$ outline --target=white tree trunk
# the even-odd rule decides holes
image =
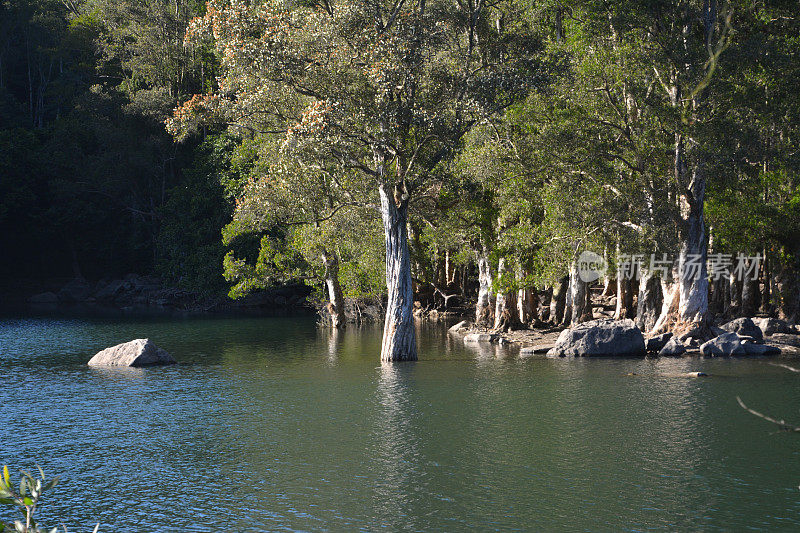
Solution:
[[[516,302],[516,293],[512,291],[498,293],[496,296],[496,301],[494,327],[495,330],[499,330],[506,331],[519,325],[519,319]],[[505,258],[500,258],[498,266],[498,278],[507,273]]]
[[[694,142],[689,139],[690,154],[684,155],[682,137],[679,133],[676,137],[675,160],[675,171],[678,177],[678,183],[687,183],[688,168],[691,164],[691,177],[688,181],[688,185],[681,198],[681,222],[679,226],[679,234],[680,244],[678,278],[680,297],[678,312],[678,320],[683,323],[706,323],[708,310],[707,248],[704,217],[704,199],[706,183],[703,165],[698,154],[698,148]]]
[[[344,300],[339,278],[339,261],[336,254],[324,251],[322,255],[322,260],[325,267],[325,282],[328,290],[329,298],[328,310],[331,318],[331,323],[334,328],[339,328],[345,324],[345,311]]]
[[[408,198],[402,198],[396,204],[395,196],[387,184],[379,188],[386,247],[386,277],[388,297],[381,353],[381,361],[388,362],[417,360],[416,334],[414,325],[412,280],[408,245],[407,222]]]
[[[643,332],[647,332],[653,329],[659,317],[663,302],[663,292],[659,278],[653,276],[651,272],[642,267],[641,276],[639,282],[639,291],[637,304],[636,321],[637,325]]]
[[[480,251],[476,251],[476,260],[478,268],[478,277],[479,285],[478,298],[476,306],[476,325],[487,327],[494,323],[494,310],[495,296],[492,290],[493,280],[488,257],[488,252],[484,246]]]
[[[574,326],[591,318],[591,307],[588,303],[588,284],[580,279],[577,262],[575,261],[571,264],[568,303],[571,312],[570,317],[564,317],[569,319],[570,325]]]
[[[673,282],[661,277],[662,301],[661,313],[651,331],[654,334],[661,333],[667,331],[672,327],[672,323],[677,316],[680,299],[680,293],[677,282]]]

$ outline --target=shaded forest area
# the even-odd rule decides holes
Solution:
[[[280,2],[80,1],[73,2],[4,0],[0,4],[0,220],[3,226],[3,277],[115,277],[134,270],[199,292],[241,294],[291,282],[307,283],[329,300],[333,323],[345,323],[345,297],[387,297],[393,335],[403,335],[415,300],[422,309],[474,305],[477,321],[498,329],[546,321],[570,325],[591,318],[590,284],[579,277],[579,252],[591,249],[607,263],[605,295],[616,294],[615,317],[637,318],[643,331],[760,312],[797,321],[800,295],[800,194],[798,190],[800,103],[800,24],[797,1],[455,1]],[[736,259],[758,257],[753,277],[733,276]],[[656,269],[649,259],[669,256],[670,267]],[[645,258],[631,270],[628,257]]]
[[[204,9],[201,2],[4,0],[0,4],[0,216],[2,257],[0,275],[9,284],[25,278],[37,279],[83,277],[91,280],[119,277],[129,273],[156,274],[169,283],[200,291],[223,292],[226,285],[220,274],[223,251],[219,231],[230,219],[237,176],[230,159],[236,144],[222,136],[208,136],[178,145],[164,129],[164,122],[177,104],[210,84],[217,62],[213,53],[184,49],[183,38],[188,21]]]

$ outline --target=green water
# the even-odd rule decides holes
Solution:
[[[514,351],[495,347],[476,352],[449,338],[441,325],[420,328],[420,362],[384,368],[377,362],[380,340],[377,328],[346,331],[336,337],[317,329],[310,318],[59,318],[0,319],[0,425],[0,462],[27,469],[35,462],[66,479],[42,510],[44,522],[69,524],[71,532],[89,531],[96,521],[103,531],[486,531],[798,530],[800,526],[800,435],[775,432],[775,427],[746,413],[735,404],[737,394],[751,406],[800,423],[800,376],[768,364],[769,360],[616,360],[518,359]],[[170,368],[98,370],[84,364],[100,348],[146,335],[174,354],[181,364]],[[705,379],[667,378],[658,374],[702,369],[713,376]]]

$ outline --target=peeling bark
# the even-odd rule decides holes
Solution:
[[[623,277],[622,275],[617,275],[617,296],[615,313],[614,318],[617,320],[632,318],[635,316],[634,301],[635,285],[633,279]]]
[[[663,303],[663,292],[660,279],[654,276],[647,269],[642,269],[642,274],[639,283],[639,290],[636,317],[636,325],[644,332],[648,332],[654,328],[659,317]]]
[[[331,319],[331,323],[334,328],[342,327],[346,321],[344,300],[339,278],[339,260],[337,254],[323,251],[322,255],[322,259],[325,269],[325,282],[328,290],[329,300],[328,309]]]
[[[679,225],[679,237],[680,243],[678,277],[679,293],[678,320],[683,323],[706,323],[708,311],[707,250],[704,215],[704,200],[706,184],[704,166],[698,153],[699,149],[695,141],[688,140],[690,154],[684,154],[684,140],[682,134],[676,134],[675,170],[678,184],[688,184],[681,197],[681,219]],[[687,179],[691,165],[691,178]]]
[[[488,258],[488,250],[483,246],[480,251],[476,251],[476,260],[478,268],[478,276],[479,286],[478,297],[476,307],[476,324],[480,327],[487,327],[494,324],[494,314],[495,296],[492,290],[493,279]]]
[[[565,316],[565,321],[569,320],[570,326],[573,326],[592,319],[592,310],[589,304],[589,297],[588,284],[582,281],[579,276],[577,263],[573,262],[570,269],[569,284],[568,300],[567,304],[570,310],[569,316]]]
[[[386,279],[388,296],[381,354],[381,360],[387,362],[417,360],[417,350],[413,311],[413,293],[407,230],[408,212],[408,199],[406,193],[397,198],[388,185],[382,185],[379,189],[386,247]]]
[[[680,290],[677,282],[673,282],[662,278],[660,281],[662,292],[662,303],[661,312],[658,319],[652,329],[651,333],[656,334],[671,330],[677,318],[680,299]]]
[[[520,323],[517,307],[516,291],[505,292],[497,293],[496,298],[494,330],[505,331],[518,327]],[[498,279],[509,272],[506,266],[506,262],[504,258],[500,258],[498,266]]]

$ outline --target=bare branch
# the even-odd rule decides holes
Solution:
[[[756,411],[746,406],[741,399],[737,395],[737,401],[741,407],[750,413],[758,417],[768,421],[779,426],[782,431],[800,432],[800,427],[786,424],[784,420],[777,420],[773,418]]]

